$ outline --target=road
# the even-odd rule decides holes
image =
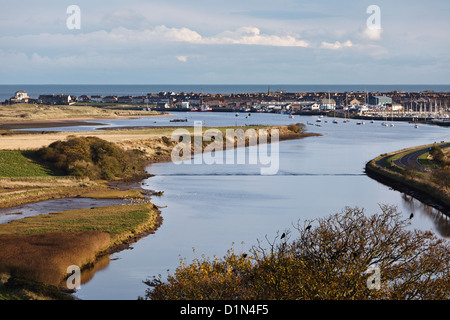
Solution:
[[[395,165],[396,165],[404,169],[408,166],[412,166],[418,171],[424,172],[429,170],[428,168],[420,164],[418,160],[420,156],[428,152],[429,152],[429,147],[427,147],[408,153],[398,159],[393,161]],[[450,143],[445,143],[447,144],[440,145],[440,148],[445,148],[450,147]]]

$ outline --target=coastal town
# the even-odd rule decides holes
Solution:
[[[169,92],[150,93],[138,96],[98,95],[47,94],[43,94],[36,97],[29,97],[26,91],[19,90],[9,99],[5,100],[2,104],[11,104],[22,103],[52,105],[93,105],[107,108],[116,105],[126,105],[130,108],[137,109],[161,111],[213,112],[262,112],[300,114],[310,115],[314,114],[323,115],[331,113],[337,117],[349,117],[365,119],[383,119],[387,117],[403,120],[422,122],[430,122],[440,125],[450,126],[450,92],[436,92],[431,90],[418,92],[406,92],[400,91],[382,92],[288,92],[281,90],[271,91],[269,86],[267,92],[222,94],[201,93]]]

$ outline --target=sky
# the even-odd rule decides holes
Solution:
[[[122,1],[52,0],[48,1],[20,0],[10,1],[0,0],[0,84],[450,84],[450,0],[417,1],[351,0],[347,1],[331,0],[281,0],[277,1],[255,0],[230,0],[226,1],[204,0],[134,0]],[[73,4],[79,8],[79,13],[69,9]]]

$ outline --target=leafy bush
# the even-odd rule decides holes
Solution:
[[[439,164],[445,164],[447,159],[446,160],[446,156],[440,147],[436,146],[433,146],[430,151],[430,155],[432,156],[433,160]]]
[[[290,242],[290,234],[268,242],[270,247],[264,248],[260,243],[247,254],[238,254],[231,250],[221,259],[195,259],[189,266],[182,261],[174,274],[170,274],[164,282],[160,276],[144,282],[150,287],[146,291],[145,298],[154,300],[165,299],[213,299],[217,300],[240,299],[276,300],[287,299],[420,299],[450,299],[450,247],[447,240],[437,239],[431,232],[417,231],[408,231],[409,219],[403,219],[394,207],[381,206],[382,213],[368,216],[359,208],[347,208],[341,213],[326,218],[297,224],[298,238]],[[376,267],[379,271],[379,286],[373,286],[372,278],[377,279],[371,269]]]
[[[46,147],[39,149],[36,154],[39,160],[45,164],[61,171],[68,175],[83,177],[88,177],[92,179],[105,179],[124,178],[145,170],[146,160],[142,151],[136,150],[125,150],[112,143],[96,137],[69,137],[67,141],[57,141]]]
[[[299,133],[303,132],[305,125],[301,123],[296,123],[298,124],[292,124],[288,125],[288,129],[293,132],[295,133]]]

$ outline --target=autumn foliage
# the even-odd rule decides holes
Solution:
[[[225,300],[236,299],[264,299],[268,300],[321,299],[446,299],[450,298],[450,247],[447,240],[439,239],[430,232],[409,230],[409,218],[404,219],[395,207],[381,206],[381,213],[367,216],[361,208],[346,208],[340,213],[321,219],[305,222],[296,226],[297,237],[291,241],[290,231],[285,237],[277,237],[263,246],[261,241],[246,254],[238,254],[232,249],[222,258],[209,259],[204,257],[187,264],[182,260],[175,272],[162,279],[161,275],[144,281],[149,287],[144,298],[153,300],[200,299]],[[374,277],[373,268],[379,269],[379,278]],[[378,280],[379,287],[372,285]]]

